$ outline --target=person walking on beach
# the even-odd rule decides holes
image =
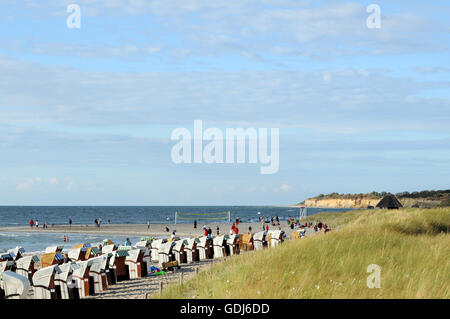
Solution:
[[[212,235],[212,231],[210,227],[209,227],[207,231],[207,234],[210,238]]]
[[[98,221],[98,227],[100,227],[101,223],[101,219],[99,216]]]
[[[98,220],[97,217],[94,221],[95,224],[98,228]]]
[[[35,223],[36,228],[40,227],[39,226],[39,222],[37,219]]]
[[[217,235],[219,235],[219,231],[220,231],[218,224],[216,228]]]
[[[206,227],[204,226],[203,230],[204,228],[204,236],[207,236],[208,235],[208,231]]]
[[[34,226],[34,222],[33,219],[30,219],[29,224],[31,228]]]
[[[197,227],[197,222],[198,221],[194,220],[194,229],[198,228]]]
[[[147,228],[149,231],[150,227],[150,219],[148,219],[147,224]]]
[[[69,225],[71,228],[72,224],[72,221],[69,217]]]
[[[252,231],[252,227],[250,225],[249,227],[248,233],[249,235]]]

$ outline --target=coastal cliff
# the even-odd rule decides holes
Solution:
[[[298,204],[295,206],[304,206],[314,208],[362,208],[375,207],[386,194],[385,192],[381,193],[375,192],[365,194],[343,194],[333,193],[326,195],[322,194],[313,198],[309,198]],[[404,208],[429,208],[450,206],[450,190],[446,190],[442,191],[427,191],[408,193],[409,192],[397,193],[396,196]]]

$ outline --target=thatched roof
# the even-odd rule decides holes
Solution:
[[[390,194],[385,195],[376,206],[376,207],[380,208],[395,209],[401,208],[403,207],[401,203],[398,200],[395,195],[388,193]]]

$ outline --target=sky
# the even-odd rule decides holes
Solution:
[[[323,193],[400,192],[450,188],[450,4],[446,1],[395,1],[209,0],[61,0],[0,0],[0,205],[289,205]],[[175,128],[185,128],[193,132],[194,120],[201,120],[206,128],[279,128],[279,170],[273,174],[260,174],[260,163],[173,163],[170,151],[177,142],[170,139]],[[369,28],[367,7],[373,3],[380,7],[380,28]],[[67,21],[73,12],[66,10],[71,3],[80,7],[80,28],[69,28]]]

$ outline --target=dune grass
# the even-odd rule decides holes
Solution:
[[[448,233],[450,226],[450,208],[438,208],[436,209],[405,209],[397,211],[377,210],[361,210],[342,213],[326,213],[309,217],[313,220],[319,219],[335,227],[340,226],[338,230],[308,238],[288,241],[277,247],[230,257],[209,269],[204,270],[183,284],[168,287],[159,298],[215,298],[219,299],[240,298],[432,298],[450,298],[450,238]],[[368,288],[366,282],[369,275],[367,268],[371,263],[381,267],[381,288]]]

